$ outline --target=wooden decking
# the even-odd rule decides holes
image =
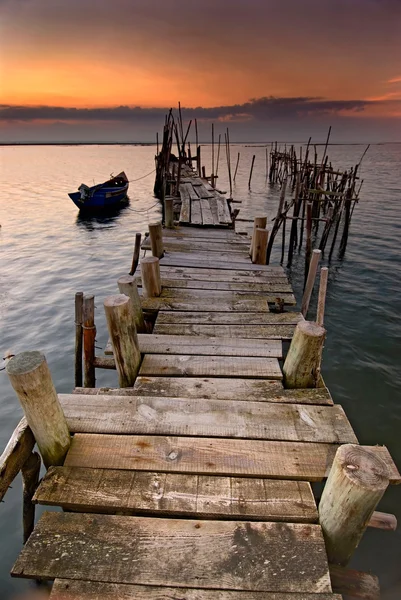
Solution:
[[[227,200],[223,195],[217,191],[207,182],[199,177],[190,169],[186,165],[182,165],[182,172],[185,177],[181,177],[179,188],[181,203],[181,207],[179,219],[181,224],[213,226],[231,225],[232,220]]]
[[[324,543],[311,483],[326,478],[339,443],[359,443],[341,406],[334,403],[326,387],[304,390],[286,390],[282,383],[283,342],[290,340],[301,315],[296,312],[275,313],[268,308],[280,301],[291,306],[296,302],[282,268],[251,265],[248,253],[249,241],[232,230],[186,228],[164,231],[165,256],[160,260],[163,290],[159,298],[142,299],[144,310],[158,311],[153,334],[138,336],[143,360],[133,389],[76,389],[74,394],[59,395],[73,438],[64,466],[50,468],[36,492],[35,501],[43,505],[63,507],[67,512],[45,512],[13,568],[13,576],[55,580],[51,598],[55,600],[151,599],[220,600],[340,600],[340,596],[333,594]],[[371,447],[387,464],[393,483],[401,480],[386,447]]]

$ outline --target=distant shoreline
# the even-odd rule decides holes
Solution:
[[[156,142],[0,142],[0,147],[7,146],[156,146]],[[257,142],[230,142],[231,146],[241,145],[251,147],[265,147],[277,142],[275,141]],[[368,142],[339,142],[337,143],[329,143],[328,146],[366,146]],[[306,145],[308,141],[277,141],[278,144],[301,144]],[[370,145],[375,146],[379,145],[401,144],[401,141],[397,142],[391,141],[393,142],[371,142]],[[310,144],[313,146],[324,146],[326,142],[317,142]],[[200,145],[204,146],[211,145],[211,142],[200,142]]]

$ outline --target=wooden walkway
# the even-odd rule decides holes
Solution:
[[[202,179],[191,169],[185,165],[182,165],[182,174],[184,175],[180,180],[179,191],[181,202],[181,207],[179,219],[181,224],[185,224],[211,226],[231,225],[232,221],[229,207],[226,198],[209,184],[206,180]]]
[[[296,303],[282,267],[252,266],[248,253],[249,241],[232,230],[184,228],[164,231],[165,256],[160,260],[163,290],[159,298],[143,299],[143,309],[158,312],[153,335],[138,336],[143,359],[135,386],[130,389],[76,389],[74,394],[59,394],[70,430],[75,434],[63,467],[51,467],[34,496],[39,504],[64,507],[65,511],[44,513],[12,570],[14,576],[56,580],[50,597],[55,600],[151,599],[216,600],[340,600],[340,596],[333,594],[324,543],[311,483],[326,478],[339,443],[359,443],[341,406],[334,404],[327,387],[303,390],[286,390],[282,384],[283,345],[292,335],[301,314],[294,312],[273,313],[270,308],[280,298],[286,306]],[[372,450],[386,462],[393,482],[401,479],[386,448],[373,446]]]

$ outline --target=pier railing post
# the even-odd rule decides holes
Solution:
[[[95,374],[95,343],[96,331],[94,315],[95,310],[94,301],[94,295],[85,295],[83,302],[83,337],[84,359],[84,387],[89,388],[94,388],[96,383]]]
[[[124,275],[119,278],[117,283],[119,288],[120,293],[125,295],[129,297],[131,301],[133,309],[135,321],[136,330],[140,333],[146,333],[147,330],[141,305],[140,298],[138,293],[136,281],[132,276],[128,275]]]
[[[310,301],[315,281],[318,265],[321,255],[321,250],[315,248],[312,253],[312,257],[310,262],[306,284],[302,300],[301,313],[305,317],[308,311]]]
[[[135,323],[135,316],[130,298],[123,294],[107,297],[104,301],[104,306],[109,334],[110,335],[117,372],[118,372],[119,384],[121,388],[133,386],[141,363],[141,357]]]
[[[329,563],[343,565],[347,564],[358,544],[378,503],[383,495],[389,483],[389,478],[386,464],[378,457],[367,449],[357,445],[347,444],[339,447],[336,453],[319,505],[319,519],[325,539]]]
[[[267,217],[255,217],[254,220],[253,230],[249,252],[249,254],[252,258],[253,253],[253,249],[255,237],[255,233],[257,228],[265,229],[267,225]]]
[[[149,225],[149,234],[150,238],[152,255],[160,259],[164,254],[164,249],[162,233],[162,223],[154,223]]]
[[[135,242],[133,256],[131,268],[129,275],[134,275],[135,272],[138,265],[140,253],[141,239],[141,234],[140,232],[136,232],[135,237]]]
[[[268,238],[269,234],[268,230],[257,227],[254,231],[254,236],[252,256],[252,263],[256,264],[265,265],[266,263],[266,255],[268,242]]]
[[[172,197],[166,197],[164,201],[165,207],[165,224],[166,228],[172,229],[174,226],[174,211],[173,213],[174,198]]]
[[[83,292],[77,292],[75,295],[75,324],[76,328],[75,345],[75,387],[82,387],[82,376],[83,372],[82,367],[83,338],[82,324],[83,306]]]
[[[326,332],[324,328],[313,322],[301,321],[297,324],[288,353],[283,366],[284,384],[286,388],[308,388],[317,387],[320,376],[321,359]]]
[[[33,530],[35,519],[35,504],[33,504],[32,499],[37,487],[39,481],[41,462],[40,456],[37,452],[33,452],[24,464],[21,469],[23,484],[23,543],[25,544]]]
[[[6,367],[10,381],[19,399],[29,426],[33,433],[46,467],[62,465],[71,441],[67,423],[56,392],[45,356],[40,351],[30,351],[20,353],[10,360]]]
[[[156,257],[145,257],[141,262],[141,273],[143,294],[145,298],[156,297],[160,296],[162,287],[161,288],[161,283],[159,259]]]

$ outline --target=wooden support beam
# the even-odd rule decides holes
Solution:
[[[321,254],[321,250],[314,248],[308,271],[308,275],[303,297],[302,300],[301,312],[305,318],[308,311],[310,300],[314,285],[318,266],[320,260]]]
[[[6,367],[10,381],[19,399],[29,425],[34,435],[46,467],[62,464],[71,442],[67,423],[58,398],[51,376],[45,356],[38,351],[21,352],[10,360]]]
[[[290,388],[304,388],[317,387],[320,376],[320,370],[322,353],[326,330],[315,323],[306,321],[300,321],[296,327],[284,365],[283,370],[285,387]]]
[[[83,340],[82,320],[83,316],[83,292],[77,292],[75,295],[75,329],[76,333],[75,338],[75,387],[79,387],[82,386],[83,377],[82,364]]]
[[[135,237],[135,243],[131,269],[129,274],[134,275],[138,265],[140,253],[141,243],[141,234],[140,232],[136,232]]]
[[[319,520],[325,537],[327,554],[330,563],[346,566],[359,542],[378,503],[382,497],[389,484],[389,476],[386,464],[377,456],[368,450],[358,445],[346,444],[338,448],[319,504]]]
[[[162,229],[162,225],[159,221],[159,223],[155,223],[149,224],[149,233],[151,244],[152,255],[158,258],[162,258],[164,254],[163,235]]]
[[[41,460],[39,455],[37,452],[33,452],[23,466],[21,470],[23,483],[23,543],[25,544],[34,529],[35,517],[35,504],[31,501],[38,485],[41,465]]]
[[[96,382],[95,375],[94,359],[95,357],[95,343],[96,331],[94,315],[95,311],[94,300],[94,295],[85,295],[83,301],[83,341],[84,363],[84,387],[95,387]]]
[[[266,254],[268,242],[268,238],[269,234],[268,230],[257,227],[254,231],[253,245],[252,256],[252,263],[257,264],[266,265]]]
[[[151,298],[160,296],[162,289],[161,283],[159,259],[153,256],[142,259],[141,264],[141,275],[143,294],[144,298]]]
[[[133,385],[141,363],[141,357],[135,324],[135,316],[131,301],[127,296],[122,294],[114,296],[110,296],[104,300],[104,305],[108,329],[113,349],[114,357],[118,374],[120,387],[130,387]]]
[[[253,232],[251,240],[251,243],[249,251],[249,255],[252,257],[253,253],[253,249],[255,237],[255,233],[257,228],[265,229],[267,225],[267,216],[262,216],[264,217],[255,217],[254,219]],[[266,260],[265,262],[262,264],[266,264]]]
[[[320,274],[320,279],[319,292],[317,314],[316,321],[319,326],[323,326],[324,322],[325,305],[327,288],[328,276],[328,267],[322,267]]]
[[[35,440],[32,432],[28,425],[25,416],[18,424],[11,437],[4,451],[0,457],[0,501],[2,500],[12,482],[19,472],[24,464],[31,454],[35,444]]]
[[[172,197],[165,197],[164,203],[165,215],[165,224],[166,228],[172,229],[174,226],[174,198]]]
[[[144,319],[141,303],[138,292],[136,282],[133,276],[128,275],[124,275],[118,279],[118,285],[120,293],[125,295],[129,297],[131,301],[134,314],[135,318],[135,324],[137,332],[141,333],[145,333],[147,330]]]

